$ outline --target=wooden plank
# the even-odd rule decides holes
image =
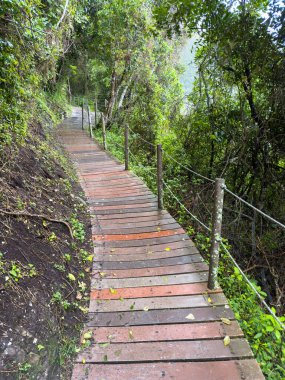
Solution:
[[[173,265],[179,265],[185,263],[194,263],[203,262],[202,257],[198,254],[195,255],[172,257],[164,259],[153,259],[153,261],[150,257],[148,261],[147,259],[141,261],[138,257],[137,260],[128,261],[130,256],[134,259],[134,255],[125,255],[127,256],[120,255],[120,260],[115,260],[113,255],[110,261],[105,258],[104,261],[100,260],[93,263],[93,271],[104,269],[105,270],[109,269],[115,271],[121,269],[132,269],[152,267],[159,267],[162,265],[168,266]]]
[[[218,294],[212,294],[211,296],[197,295],[162,297],[141,298],[129,299],[113,300],[110,303],[109,300],[91,300],[89,306],[89,312],[93,313],[94,312],[100,313],[128,311],[130,310],[135,311],[145,311],[146,313],[150,310],[158,310],[162,309],[167,310],[167,309],[184,308],[207,307],[210,305],[223,305],[227,304],[226,297],[222,293]],[[111,289],[110,292],[112,294]]]
[[[99,270],[92,273],[93,278],[97,278],[98,279],[103,277],[106,278],[117,278],[140,277],[144,277],[161,276],[173,274],[177,274],[197,272],[204,271],[208,270],[208,266],[206,263],[202,263],[198,262],[200,263],[182,264],[180,265],[164,266],[152,268],[151,267],[135,269],[122,269],[114,271],[112,270],[106,270],[103,274]]]
[[[215,307],[209,307],[165,310],[149,310],[148,312],[142,311],[133,311],[114,313],[90,313],[89,318],[88,327],[97,326],[125,326],[148,325],[171,324],[175,324],[179,323],[183,324],[188,323],[207,322],[214,321],[220,321],[222,317],[232,320],[235,318],[230,308],[226,308],[225,306],[217,306]],[[185,318],[191,313],[194,317],[193,321]]]
[[[234,360],[210,362],[197,362],[153,363],[138,363],[116,364],[89,364],[84,365],[76,363],[73,375],[72,380],[116,380],[120,379],[129,380],[152,380],[156,379],[171,380],[248,380],[265,380],[255,360],[250,359],[240,360],[241,361]]]
[[[114,279],[100,279],[102,280],[94,279],[91,280],[91,287],[92,289],[100,287],[101,288],[121,288],[147,286],[155,286],[164,285],[197,283],[206,281],[208,276],[208,272],[197,272],[199,273],[181,274],[165,276],[143,277],[136,278]]]
[[[179,256],[186,256],[196,254],[198,254],[198,251],[191,240],[187,240],[182,242],[172,243],[170,248],[168,244],[162,245],[156,245],[141,247],[119,247],[115,248],[98,246],[94,243],[95,245],[94,250],[94,254],[99,257],[106,259],[107,256],[122,257],[124,256],[129,257],[129,260],[136,260],[137,256],[141,258],[150,259],[167,258]]]
[[[221,292],[221,288],[214,291],[208,290],[207,285],[207,281],[203,283],[186,284],[172,285],[156,286],[152,287],[116,288],[116,292],[111,292],[107,289],[92,290],[90,296],[90,300],[97,299],[123,299],[145,297],[157,297],[177,295],[184,295],[207,294],[216,293]]]
[[[157,224],[152,226],[146,227],[147,226],[140,227],[136,227],[132,226],[128,228],[124,225],[123,226],[118,228],[118,225],[116,225],[117,228],[104,228],[103,230],[105,235],[118,235],[135,233],[139,233],[143,232],[143,233],[160,231],[176,229],[180,227],[178,223],[171,223],[173,224],[167,223],[169,224],[157,225]],[[97,226],[92,228],[92,233],[94,234],[98,234],[102,233],[102,226]],[[150,224],[150,222],[147,223]]]
[[[237,321],[231,321],[231,325],[227,325],[221,322],[196,323],[190,324],[157,325],[145,326],[119,327],[97,327],[84,330],[84,332],[88,331],[92,331],[92,336],[95,342],[100,343],[107,342],[118,343],[129,342],[127,343],[144,342],[190,340],[215,339],[220,339],[227,335],[231,337],[242,337],[243,335],[242,330],[241,330]]]
[[[160,238],[168,236],[179,235],[185,234],[184,233],[184,231],[181,227],[179,228],[168,230],[164,230],[149,232],[134,233],[128,234],[123,234],[119,235],[115,234],[108,234],[92,235],[92,239],[95,241],[101,240],[108,241],[119,241],[140,240],[154,238]]]
[[[77,361],[81,363],[83,359],[88,363],[104,363],[107,355],[107,361],[116,363],[129,362],[136,362],[140,361],[147,362],[178,360],[182,357],[186,360],[191,361],[205,361],[214,359],[218,360],[248,358],[252,358],[252,353],[246,339],[237,338],[232,340],[229,346],[225,346],[222,340],[207,340],[159,342],[112,344],[106,347],[99,346],[101,344],[96,344],[85,350],[83,354],[79,354]]]
[[[185,234],[179,234],[175,235],[165,237],[149,238],[148,238],[136,240],[122,241],[105,241],[104,244],[105,247],[118,248],[123,247],[121,248],[132,247],[145,247],[153,245],[161,245],[162,250],[163,249],[167,248],[172,249],[175,247],[170,243],[173,243],[190,240],[188,236]],[[99,241],[93,239],[96,244],[99,245]]]

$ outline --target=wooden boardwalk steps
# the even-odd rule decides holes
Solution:
[[[72,380],[154,379],[199,380],[260,380],[264,378],[222,291],[208,292],[207,287],[208,267],[188,236],[175,220],[165,211],[158,211],[155,197],[138,177],[130,172],[124,171],[124,167],[102,150],[81,129],[80,109],[76,109],[72,118],[65,120],[60,135],[76,166],[81,183],[89,202],[94,245],[94,259],[89,316],[85,331],[93,331],[93,344],[78,355],[73,374]],[[224,340],[225,335],[231,336],[230,344],[225,347]],[[225,324],[220,318],[227,318]]]

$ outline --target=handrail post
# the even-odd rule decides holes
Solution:
[[[158,204],[158,209],[161,210],[163,209],[163,169],[162,150],[162,146],[163,145],[159,144],[157,146],[157,184]]]
[[[105,116],[102,112],[102,127],[103,143],[103,149],[106,150],[107,150],[106,134],[106,125]]]
[[[125,170],[129,170],[129,127],[127,123],[125,126]]]
[[[84,128],[84,100],[83,98],[82,105],[82,131]]]
[[[94,107],[95,117],[94,126],[96,129],[97,121],[97,96],[95,98]]]
[[[87,105],[88,122],[90,137],[93,138],[93,134],[91,122],[91,117],[89,105]]]
[[[217,289],[219,287],[218,280],[219,255],[219,249],[221,241],[222,220],[223,212],[224,191],[225,183],[224,179],[220,178],[215,178],[215,189],[214,208],[212,220],[212,234],[211,238],[210,259],[209,271],[208,284],[208,289],[213,290]]]

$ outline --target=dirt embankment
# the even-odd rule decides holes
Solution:
[[[52,131],[35,123],[31,128],[29,137],[22,146],[5,151],[0,161],[0,335],[0,379],[39,379],[44,380],[69,379],[72,357],[79,349],[79,337],[81,325],[87,314],[89,291],[89,273],[91,269],[91,235],[89,218],[81,188],[77,184],[75,175],[68,160],[63,154],[61,149],[52,136]]]

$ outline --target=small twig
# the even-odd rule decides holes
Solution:
[[[59,220],[51,218],[45,215],[39,214],[34,214],[23,212],[6,211],[1,209],[0,208],[0,213],[1,213],[13,216],[24,216],[28,217],[41,218],[51,222],[58,223],[65,225],[68,228],[71,238],[74,239],[73,233],[71,227],[68,222],[67,222],[63,220]]]

